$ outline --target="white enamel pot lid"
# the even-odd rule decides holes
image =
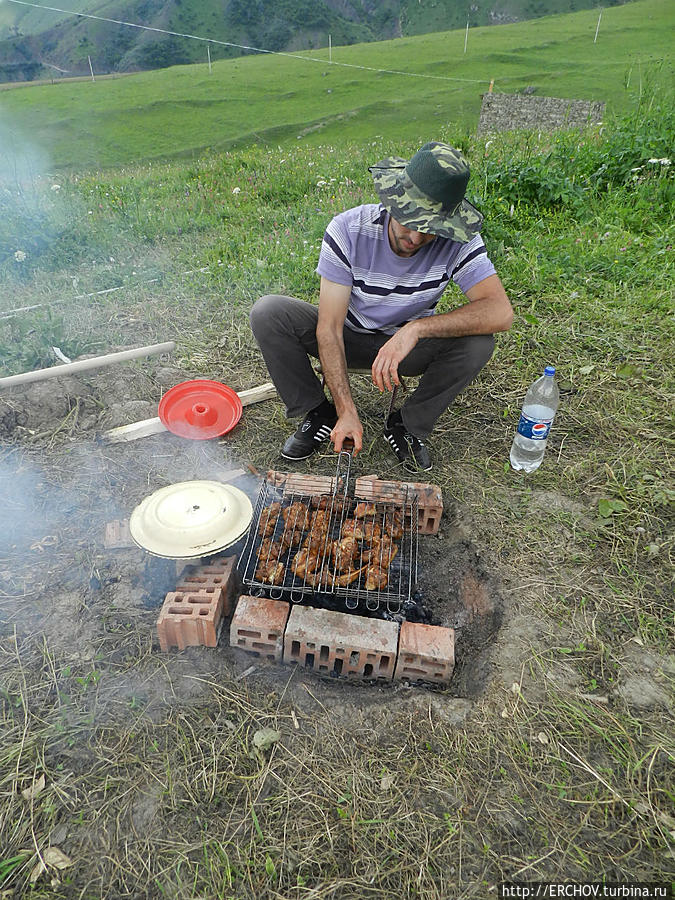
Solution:
[[[220,482],[199,480],[174,484],[161,488],[143,500],[132,513],[128,524],[133,539],[141,548],[155,555],[167,558],[190,558],[208,555],[231,546],[246,533],[252,518],[252,504],[246,494],[238,488]]]

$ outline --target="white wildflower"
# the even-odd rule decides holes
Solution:
[[[232,194],[238,194],[241,192],[241,188],[240,187],[236,187],[232,189]]]
[[[18,250],[14,253],[14,257],[17,262],[22,262],[26,260],[27,256],[26,252],[25,252],[21,250]]]
[[[324,186],[327,184],[326,180],[320,179],[322,180],[317,181],[316,185],[317,187]]]
[[[60,190],[61,189],[61,185],[56,183],[51,185],[51,190],[52,192],[56,192]]]
[[[648,163],[659,164],[663,166],[667,166],[671,165],[671,160],[668,158],[649,158]]]

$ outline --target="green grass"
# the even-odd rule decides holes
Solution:
[[[0,551],[0,889],[31,900],[117,900],[124,897],[320,899],[494,897],[500,881],[671,881],[673,874],[672,686],[672,402],[673,166],[648,160],[669,158],[675,143],[672,95],[643,94],[640,103],[602,129],[549,135],[507,135],[487,141],[463,137],[473,170],[472,193],[486,215],[485,240],[517,312],[512,331],[499,336],[495,358],[440,421],[429,442],[446,507],[440,535],[423,543],[426,562],[470,547],[505,609],[481,690],[469,700],[443,692],[354,688],[262,666],[249,678],[227,648],[161,655],[151,643],[156,613],[121,591],[139,578],[139,556],[101,548],[102,524],[129,511],[160,477],[169,479],[194,458],[287,468],[276,455],[290,428],[278,401],[250,407],[227,439],[195,449],[162,437],[129,445],[97,446],[75,403],[63,421],[21,424],[36,395],[18,392],[0,397],[0,423],[20,422],[0,451],[3,476],[22,485],[32,470],[40,473],[34,503],[53,541]],[[0,313],[36,304],[40,309],[0,320],[2,375],[49,362],[53,344],[72,356],[175,338],[177,376],[217,378],[240,390],[268,380],[246,318],[258,295],[279,290],[315,301],[317,248],[330,215],[375,196],[366,166],[390,151],[411,154],[420,138],[369,137],[361,142],[242,148],[194,159],[38,178],[13,193],[0,222]],[[527,478],[511,471],[507,456],[524,392],[546,362],[555,362],[563,395],[542,467]],[[401,477],[380,437],[384,401],[362,377],[353,384],[367,436],[358,470]],[[54,400],[86,384],[105,409],[114,396],[156,398],[155,365],[52,386]],[[73,864],[30,880],[40,852],[57,845]],[[302,464],[301,471],[331,474],[335,455],[328,449]],[[252,738],[263,726],[278,729],[283,738],[262,755]],[[442,126],[433,135],[454,140],[454,126]],[[14,526],[20,504],[5,511]]]
[[[463,30],[334,49],[333,61],[355,67],[329,66],[326,51],[302,54],[303,60],[279,56],[250,57],[217,63],[210,77],[206,65],[185,66],[109,80],[22,87],[1,93],[2,115],[25,140],[42,148],[51,170],[122,166],[145,160],[197,155],[208,149],[223,149],[250,144],[291,146],[382,139],[387,142],[417,140],[450,125],[456,134],[474,131],[482,93],[495,78],[495,90],[510,92],[534,84],[539,94],[607,101],[609,114],[629,108],[630,92],[639,90],[658,60],[671,57],[672,10],[659,0],[643,0],[604,10],[599,41],[593,44],[597,16],[594,10],[511,25],[471,29],[468,54],[463,54]],[[364,70],[363,66],[435,77],[415,78]]]

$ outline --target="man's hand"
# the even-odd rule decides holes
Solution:
[[[351,439],[354,445],[353,450],[354,454],[358,453],[362,448],[362,442],[363,428],[357,413],[346,413],[338,418],[337,422],[330,435],[330,438],[334,445],[336,452],[341,452],[345,439]]]
[[[382,391],[386,390],[391,391],[394,385],[399,385],[400,381],[398,373],[398,367],[400,363],[411,351],[416,345],[418,341],[416,322],[410,322],[398,330],[381,348],[371,367],[373,383]]]

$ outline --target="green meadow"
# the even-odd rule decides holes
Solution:
[[[474,136],[481,85],[380,74],[278,57],[190,67],[99,82],[18,88],[1,93],[3,112],[51,156],[52,169],[5,173],[0,196],[0,376],[56,364],[55,348],[72,358],[175,339],[173,355],[0,393],[0,783],[0,899],[5,900],[450,900],[498,898],[502,882],[603,882],[672,881],[675,871],[673,536],[673,285],[675,281],[675,106],[667,54],[667,5],[646,0],[604,10],[599,42],[594,46],[595,12],[470,32],[471,54],[458,33],[336,50],[336,58],[393,69],[496,80],[497,90],[536,85],[540,94],[607,99],[607,124],[582,131]],[[357,473],[435,482],[444,492],[440,533],[419,539],[422,597],[442,618],[465,570],[472,578],[457,619],[457,668],[448,688],[355,684],[240,656],[227,645],[162,654],[154,637],[157,613],[142,591],[144,556],[137,548],[108,549],[102,538],[107,522],[127,516],[151,488],[240,466],[288,471],[279,451],[292,427],[278,399],[246,407],[239,425],[222,439],[197,443],[162,434],[125,444],[101,443],[103,430],[153,415],[165,387],[191,378],[213,378],[241,391],[269,380],[247,318],[262,293],[286,293],[317,302],[316,262],[326,222],[345,207],[376,200],[368,165],[393,152],[408,157],[429,137],[461,143],[472,165],[471,198],[485,214],[484,240],[517,314],[486,367],[443,416],[428,441],[435,467],[420,477],[397,465],[381,435],[386,399],[361,375],[352,384],[366,435]],[[562,397],[541,468],[527,478],[509,468],[509,450],[525,391],[547,363],[555,363]],[[297,466],[304,473],[333,475],[336,455],[329,446]],[[451,286],[440,310],[463,301]],[[471,631],[489,612],[493,631]],[[261,729],[273,730],[271,745],[259,746]]]
[[[470,29],[466,55],[463,30],[398,39],[393,41],[334,48],[330,65],[327,50],[289,55],[260,55],[214,63],[211,76],[206,64],[177,67],[110,79],[15,87],[0,94],[0,112],[6,124],[41,147],[54,170],[111,167],[248,145],[343,143],[376,137],[394,141],[436,134],[440,126],[450,125],[458,132],[474,131],[482,95],[493,78],[495,91],[514,92],[533,85],[540,95],[605,100],[610,114],[628,109],[630,94],[650,79],[654,66],[671,55],[673,7],[661,0],[641,0],[603,10],[598,40],[594,43],[598,14],[593,10],[508,25]]]

